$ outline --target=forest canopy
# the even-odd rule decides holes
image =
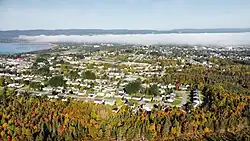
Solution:
[[[250,140],[249,130],[250,108],[250,97],[236,94],[229,94],[219,86],[211,85],[204,88],[203,92],[205,97],[204,104],[196,109],[191,108],[186,112],[179,108],[165,108],[161,106],[155,108],[149,113],[143,110],[134,113],[132,109],[126,106],[121,107],[117,113],[112,112],[113,107],[104,105],[100,105],[89,102],[74,101],[70,100],[66,101],[62,101],[59,99],[50,100],[46,98],[29,96],[25,97],[22,95],[15,95],[14,91],[4,89],[0,94],[0,121],[0,135],[1,139],[12,140],[96,140],[146,140],[217,140],[225,139],[234,140]]]

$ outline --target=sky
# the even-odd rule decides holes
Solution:
[[[250,0],[0,0],[0,30],[6,30],[17,29],[21,30],[26,29],[149,29],[164,30],[186,28],[250,28]]]

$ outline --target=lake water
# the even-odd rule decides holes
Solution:
[[[42,44],[38,43],[40,44],[32,43],[0,43],[0,54],[9,54],[20,53],[34,51],[46,49],[49,49],[50,47],[50,45],[48,44]]]

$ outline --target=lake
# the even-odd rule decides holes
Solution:
[[[35,51],[39,50],[48,49],[51,47],[50,44],[42,43],[43,44],[33,43],[0,43],[0,54],[8,54],[21,53]]]

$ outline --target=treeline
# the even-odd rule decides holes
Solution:
[[[160,105],[156,106],[150,113],[140,109],[136,114],[132,108],[125,106],[121,107],[117,113],[113,111],[116,106],[97,105],[90,102],[72,101],[50,100],[40,97],[29,97],[20,95],[16,95],[10,90],[1,91],[0,98],[1,98],[0,105],[0,136],[1,140],[78,140],[165,140],[250,140],[250,132],[245,132],[250,130],[250,97],[248,96],[230,93],[222,89],[221,86],[212,85],[204,87],[203,93],[205,97],[203,105],[201,107],[194,109],[190,105],[186,105],[185,111],[181,108],[166,108]]]
[[[197,85],[199,89],[203,89],[205,85],[221,85],[224,89],[229,91],[231,93],[236,93],[241,94],[250,95],[250,67],[247,65],[241,65],[237,64],[239,65],[226,65],[215,68],[207,69],[202,66],[195,65],[182,68],[182,71],[178,71],[177,72],[175,68],[169,68],[166,70],[166,74],[162,77],[156,77],[151,81],[158,82],[162,82],[167,84],[172,83],[174,83],[174,81],[178,81],[181,84],[188,84],[192,86],[193,86]]]

